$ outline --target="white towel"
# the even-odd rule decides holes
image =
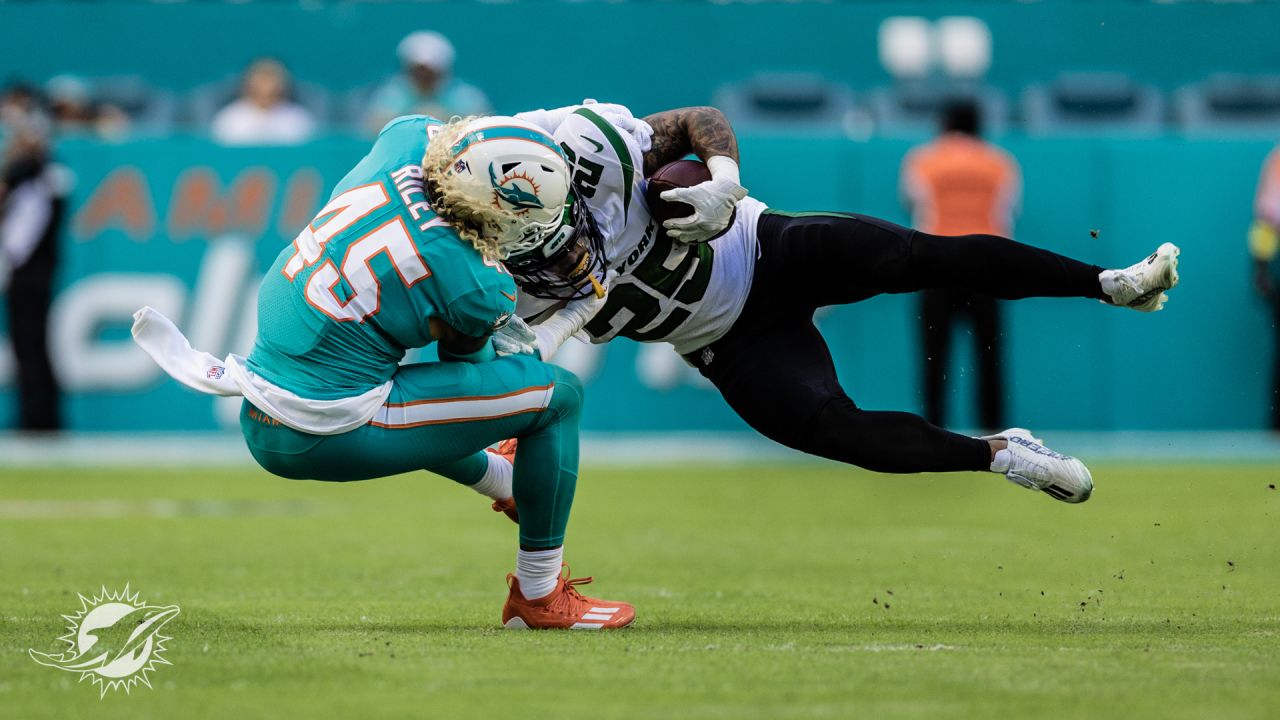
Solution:
[[[311,434],[328,435],[345,433],[368,423],[384,404],[392,388],[391,380],[354,397],[326,400],[305,398],[271,383],[249,370],[243,357],[231,353],[224,360],[195,349],[172,321],[150,306],[135,312],[132,334],[136,343],[169,375],[188,387],[208,394],[224,396],[243,396],[265,413],[288,427]]]

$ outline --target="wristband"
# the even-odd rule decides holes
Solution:
[[[706,164],[713,179],[724,179],[732,181],[736,185],[741,186],[739,166],[737,162],[728,156],[719,155],[706,159]]]

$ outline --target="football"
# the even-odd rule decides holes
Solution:
[[[694,159],[681,159],[662,166],[649,178],[645,193],[646,202],[652,216],[660,225],[668,219],[688,217],[694,213],[693,207],[686,203],[665,200],[660,197],[662,193],[673,188],[690,187],[712,179],[710,171],[702,161]],[[722,235],[731,227],[736,216],[736,210],[724,230],[715,237]]]

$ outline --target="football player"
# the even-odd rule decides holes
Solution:
[[[498,258],[569,235],[570,168],[560,147],[544,130],[512,118],[488,118],[455,125],[447,140],[439,137],[443,124],[426,116],[407,116],[387,124],[368,155],[339,183],[325,207],[278,257],[260,286],[258,335],[250,356],[221,359],[194,350],[173,324],[149,307],[136,314],[134,337],[168,373],[191,387],[216,394],[245,396],[240,423],[251,454],[269,472],[288,478],[349,482],[425,469],[473,488],[518,516],[520,546],[501,620],[507,628],[611,628],[629,625],[635,614],[630,604],[583,597],[576,588],[586,580],[568,579],[562,568],[563,540],[576,485],[581,385],[574,375],[526,354],[497,358],[491,337],[515,310],[516,286]],[[460,236],[434,212],[423,189],[433,163],[450,167],[450,178],[436,185],[446,205],[454,194],[483,186],[492,202],[471,218],[487,230],[482,242],[473,234]],[[557,343],[577,331],[602,306],[603,288],[598,282],[589,295],[564,305],[548,321]],[[440,361],[400,365],[407,350],[438,342]],[[506,437],[520,439],[519,460],[483,450]]]
[[[693,107],[662,112],[639,120],[620,105],[589,104],[517,115],[554,135],[574,169],[574,195],[568,209],[580,229],[597,234],[587,243],[569,244],[553,240],[504,258],[521,289],[518,317],[498,332],[503,352],[548,352],[543,322],[564,302],[587,296],[606,268],[614,274],[605,307],[583,326],[586,337],[597,344],[619,337],[669,343],[717,387],[733,409],[758,432],[793,449],[878,471],[894,473],[988,470],[1069,504],[1087,501],[1093,489],[1091,474],[1080,460],[1051,451],[1024,428],[978,438],[948,432],[911,413],[861,410],[840,386],[828,348],[812,320],[816,308],[860,301],[882,293],[907,293],[929,288],[958,287],[1008,300],[1037,296],[1091,298],[1148,313],[1162,308],[1177,279],[1177,247],[1166,242],[1145,260],[1125,269],[1108,270],[1001,237],[982,235],[940,238],[865,215],[831,212],[782,212],[750,197],[739,180],[737,139],[724,115],[712,107]],[[693,186],[668,190],[660,197],[692,206],[694,214],[657,225],[645,204],[646,176],[691,152],[706,163],[712,179]],[[466,224],[466,218],[446,215],[450,221]]]

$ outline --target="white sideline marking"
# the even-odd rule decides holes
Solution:
[[[239,433],[214,431],[205,433],[66,433],[52,437],[0,432],[0,468],[85,467],[256,467]],[[724,465],[750,465],[762,462],[824,464],[828,462],[780,447],[751,432],[686,433],[587,433],[582,441],[583,462],[600,467]],[[1193,461],[1280,462],[1280,440],[1266,432],[1055,432],[1050,429],[1034,428],[1054,450],[1083,459],[1085,463],[1122,460],[1168,462]]]
[[[164,499],[142,500],[95,499],[91,500],[0,500],[0,519],[24,520],[41,519],[119,518],[144,517],[163,518],[186,517],[238,517],[295,516],[315,513],[315,504],[301,501],[284,501],[178,500]]]
[[[834,646],[826,648],[827,652],[839,653],[848,652],[871,652],[875,653],[884,652],[932,652],[958,650],[959,646],[954,646],[942,644],[870,644],[855,646]]]

